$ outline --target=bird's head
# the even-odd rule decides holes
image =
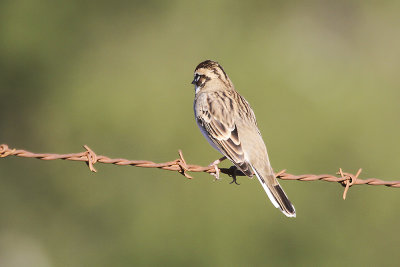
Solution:
[[[195,87],[195,92],[196,94],[205,88],[209,88],[215,86],[219,87],[224,86],[228,89],[232,88],[232,83],[220,64],[211,60],[207,60],[200,63],[196,68],[194,72],[194,78],[192,83]]]

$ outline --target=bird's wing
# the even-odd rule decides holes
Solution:
[[[244,153],[238,131],[237,126],[234,121],[235,117],[235,107],[229,104],[230,99],[217,97],[210,96],[203,99],[202,107],[197,114],[198,124],[205,129],[206,132],[211,141],[218,147],[221,153],[222,153],[229,159],[244,173],[248,176],[252,176],[253,172],[251,167],[245,159]]]

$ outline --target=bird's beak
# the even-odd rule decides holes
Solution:
[[[193,81],[190,83],[194,85],[196,82],[194,78]]]

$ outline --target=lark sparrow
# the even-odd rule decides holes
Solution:
[[[194,106],[195,118],[202,133],[210,144],[227,158],[241,171],[246,175],[251,177],[255,174],[274,206],[282,211],[287,217],[296,217],[295,209],[289,200],[275,177],[274,173],[269,161],[267,150],[257,125],[256,118],[249,104],[235,89],[233,84],[221,66],[216,61],[206,60],[197,66],[194,73],[194,79],[192,83],[195,87],[195,93]]]

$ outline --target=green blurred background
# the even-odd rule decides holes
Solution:
[[[82,145],[87,144],[97,153],[109,156],[165,162],[177,158],[177,150],[182,149],[188,162],[205,165],[220,157],[201,136],[194,121],[192,105],[194,90],[191,82],[195,66],[205,58],[220,61],[240,92],[250,102],[255,112],[275,170],[287,169],[291,173],[334,173],[341,167],[353,173],[363,166],[362,177],[375,177],[391,180],[399,179],[400,49],[400,3],[396,1],[242,1],[82,1],[0,1],[0,142],[13,147],[41,153],[70,153],[83,151]],[[239,177],[240,186],[230,185],[227,175],[215,183],[210,175],[195,173],[190,181],[175,172],[98,164],[98,174],[90,173],[84,163],[61,161],[45,161],[9,157],[0,160],[0,266],[266,266],[383,266],[398,265],[400,206],[400,190],[382,187],[356,186],[351,189],[345,202],[341,199],[343,188],[334,183],[285,181],[280,182],[297,209],[297,219],[288,219],[272,206],[256,180]]]

